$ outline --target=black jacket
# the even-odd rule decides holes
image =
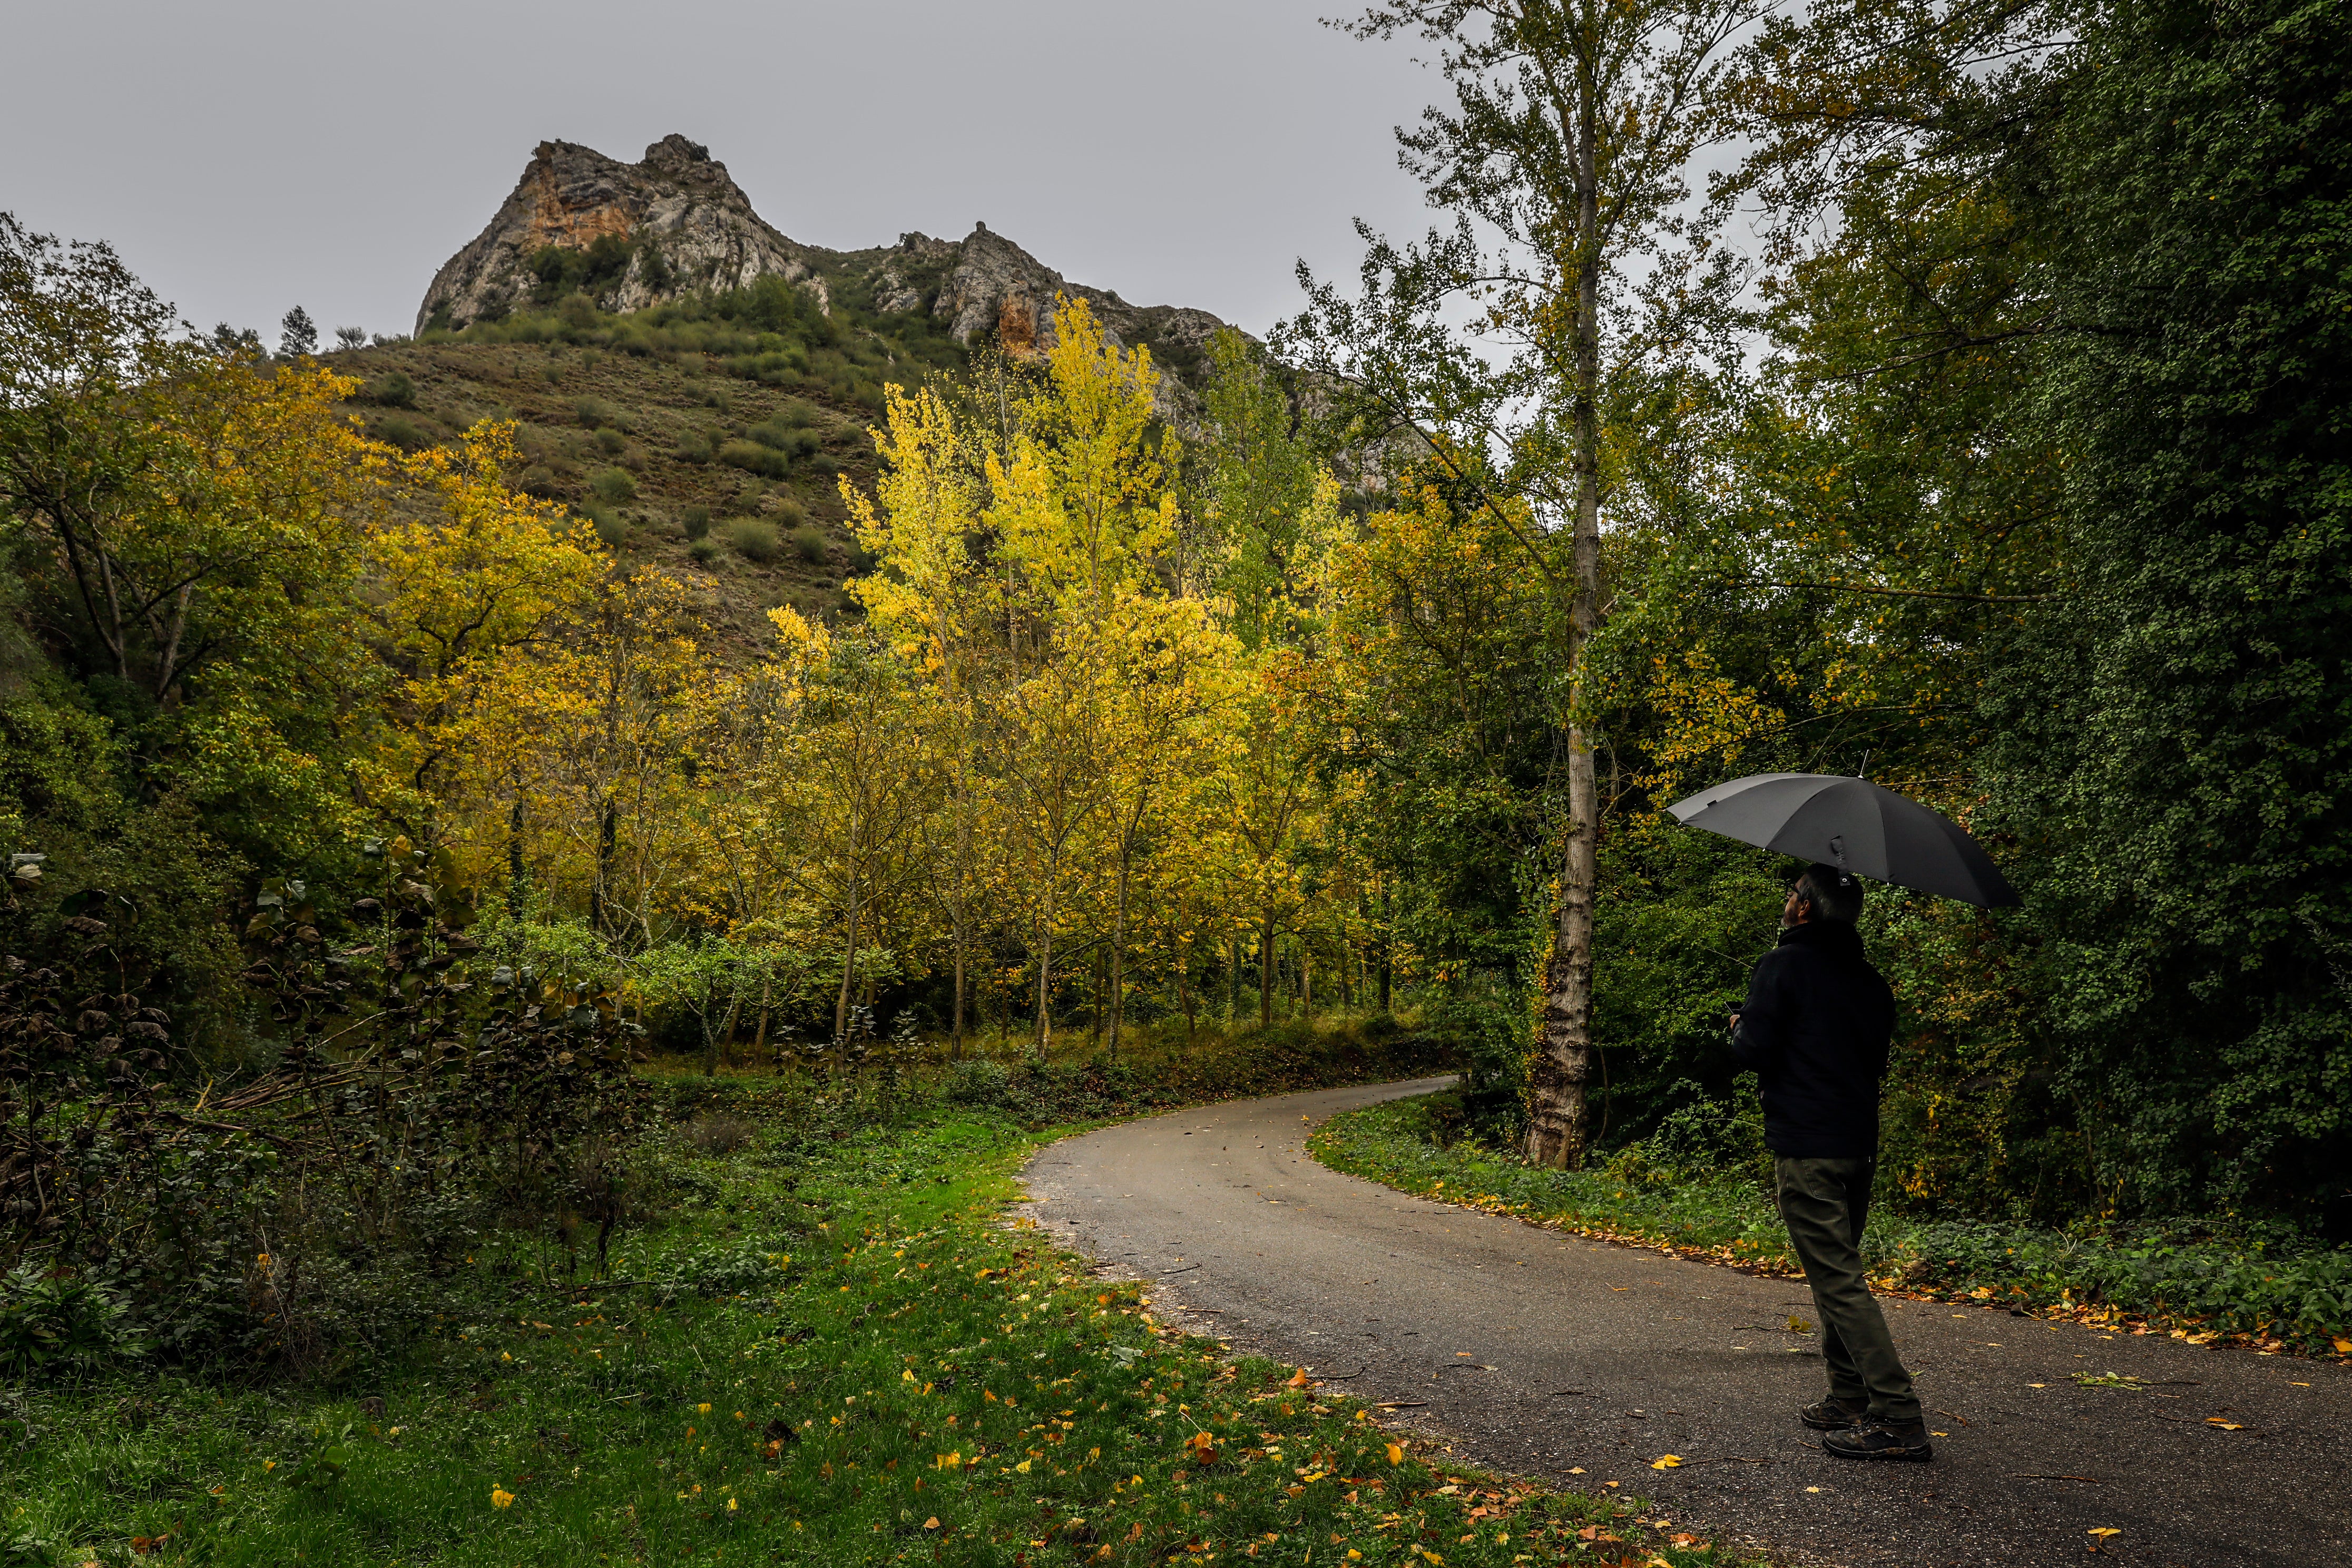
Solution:
[[[1759,1075],[1768,1146],[1778,1155],[1803,1158],[1872,1158],[1877,1150],[1879,1085],[1886,1068],[1895,1011],[1890,986],[1869,963],[1854,925],[1843,921],[1814,921],[1783,930],[1777,946],[1757,963],[1732,1047],[1738,1059]]]

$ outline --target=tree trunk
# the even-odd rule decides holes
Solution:
[[[509,826],[508,854],[509,881],[508,903],[509,915],[518,920],[521,917],[525,894],[522,834],[524,824],[524,805],[520,791],[510,808]]]
[[[1232,1025],[1239,1017],[1239,999],[1241,992],[1241,952],[1238,933],[1228,935],[1228,990],[1227,1024]]]
[[[1536,1164],[1565,1170],[1581,1165],[1586,1152],[1587,1088],[1591,1058],[1592,942],[1600,803],[1591,738],[1577,718],[1584,689],[1582,658],[1596,624],[1599,601],[1599,343],[1598,290],[1601,252],[1597,184],[1598,109],[1590,78],[1584,79],[1578,109],[1575,210],[1576,321],[1573,351],[1573,455],[1577,490],[1568,658],[1571,679],[1568,727],[1569,818],[1563,848],[1555,941],[1547,971],[1540,1047],[1529,1076],[1527,1157]]]
[[[970,802],[961,766],[958,773],[956,868],[953,918],[953,984],[951,1047],[953,1059],[961,1061],[963,1057],[965,1025],[966,963],[969,940],[968,877],[971,851]]]
[[[845,944],[844,972],[836,1000],[835,1040],[837,1045],[846,1041],[847,1016],[856,969],[855,961],[860,913],[856,885],[853,879]]]
[[[1109,1006],[1108,1047],[1110,1056],[1116,1060],[1120,1047],[1124,1007],[1124,950],[1129,883],[1129,851],[1123,846],[1118,868],[1113,936],[1109,958]]]
[[[1042,1061],[1050,1048],[1050,970],[1053,944],[1054,897],[1055,872],[1049,868],[1044,902],[1040,935],[1035,1031],[1036,1052]]]
[[[1392,896],[1391,889],[1384,879],[1381,892],[1381,920],[1379,940],[1378,995],[1380,1011],[1386,1015],[1391,1009],[1392,952]]]
[[[1108,1006],[1107,976],[1108,956],[1097,947],[1094,966],[1093,986],[1094,999],[1092,1027],[1091,1031],[1095,1047],[1099,1050],[1106,1032]]]
[[[611,936],[606,930],[609,904],[606,892],[616,846],[617,808],[615,804],[607,799],[601,813],[595,871],[591,891],[590,926],[600,936]]]
[[[1263,915],[1258,946],[1260,971],[1260,1022],[1262,1027],[1269,1027],[1273,1019],[1273,995],[1275,981],[1274,923],[1271,912]]]

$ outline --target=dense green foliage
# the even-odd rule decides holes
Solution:
[[[2210,1205],[2308,1211],[2352,1224],[2344,1162],[2352,1119],[2352,86],[2342,68],[2347,14],[2339,5],[2260,4],[2123,7],[2089,32],[2036,198],[2049,216],[2054,312],[2071,334],[2050,351],[2043,385],[2053,445],[2066,452],[2065,531],[2075,581],[2065,611],[2023,627],[1991,699],[2001,737],[1993,784],[2032,895],[2036,969],[2061,1083],[2102,1140],[2096,1175],[2109,1201],[2146,1211]]]

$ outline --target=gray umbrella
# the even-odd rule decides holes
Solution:
[[[1981,847],[1959,826],[1925,806],[1861,778],[1802,773],[1763,773],[1737,779],[1685,798],[1666,808],[1680,822],[1776,852],[1839,866],[1855,874],[1987,908],[2015,906],[2021,901]]]

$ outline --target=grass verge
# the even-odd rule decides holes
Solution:
[[[2352,1250],[2186,1234],[2178,1226],[2081,1235],[1984,1223],[1909,1220],[1882,1211],[1872,1217],[1863,1250],[1881,1291],[1926,1299],[2001,1302],[2021,1312],[2154,1332],[2200,1344],[2227,1342],[2272,1354],[2292,1352],[2335,1359],[2352,1358]],[[1800,1272],[1772,1201],[1754,1180],[1724,1176],[1693,1177],[1635,1162],[1579,1172],[1543,1171],[1468,1138],[1447,1144],[1442,1139],[1444,1095],[1391,1101],[1334,1118],[1312,1140],[1314,1155],[1329,1167],[1409,1192],[1606,1238],[1662,1247],[1696,1258],[1781,1275]]]
[[[0,1436],[0,1563],[413,1563],[567,1564],[743,1561],[880,1563],[1664,1563],[1678,1568],[1732,1560],[1701,1542],[1644,1531],[1637,1499],[1545,1491],[1475,1474],[1292,1371],[1159,1326],[1133,1286],[1108,1284],[1006,1213],[1021,1163],[1045,1139],[1003,1114],[921,1106],[885,1126],[846,1101],[835,1114],[717,1119],[661,1132],[648,1153],[672,1206],[616,1245],[615,1279],[571,1287],[484,1252],[480,1276],[445,1284],[456,1310],[412,1352],[339,1387],[236,1386],[170,1375],[12,1395]]]

